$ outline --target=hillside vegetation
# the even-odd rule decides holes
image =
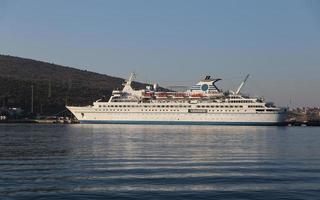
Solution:
[[[124,81],[124,79],[73,68],[34,60],[10,56],[0,55],[0,107],[19,107],[29,112],[31,108],[31,88],[33,85],[34,91],[34,112],[48,115],[57,113],[65,109],[65,105],[89,105],[94,101],[101,98],[107,98],[111,95],[112,89],[121,88]],[[138,83],[134,83],[134,88],[140,88],[145,87],[145,84]]]

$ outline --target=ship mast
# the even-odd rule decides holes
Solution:
[[[240,92],[242,88],[248,79],[250,75],[249,73],[244,80],[240,85],[237,90],[235,94],[238,95]]]
[[[128,92],[133,90],[131,86],[131,84],[134,80],[136,75],[134,74],[136,73],[131,73],[129,79],[125,81],[126,82],[122,85],[124,86],[123,90],[124,92]]]
[[[127,83],[131,84],[131,82],[135,79],[136,75],[133,71],[130,75],[129,80],[128,79]]]

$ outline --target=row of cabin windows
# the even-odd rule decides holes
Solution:
[[[212,105],[211,106],[207,105],[200,105],[202,106],[198,105],[197,104],[197,108],[243,108],[243,106],[241,105],[237,106],[239,105],[232,106],[224,105],[226,106],[220,105],[214,105],[216,106]]]
[[[238,100],[240,101],[236,100],[238,101],[227,101],[230,103],[255,103],[251,100]]]
[[[169,110],[165,109],[163,110],[159,109],[161,110],[153,109],[141,109],[141,111],[146,112],[144,111],[159,112],[157,111],[164,112],[179,112],[182,110]],[[127,109],[96,109],[96,111],[104,112],[108,112],[108,111],[112,112],[121,111],[119,112],[126,111],[131,111]]]
[[[182,108],[182,107],[186,108],[190,108],[192,106],[190,105],[99,105],[99,107],[160,107],[158,108],[163,107],[178,107]],[[254,103],[253,101],[249,100],[243,100],[239,101],[229,101],[229,103]]]
[[[159,112],[157,111],[162,112],[179,112],[182,110],[174,110],[168,109],[170,110],[166,109],[162,110],[161,108],[160,110],[154,109],[141,109],[142,112]],[[125,109],[96,109],[96,111],[104,112],[108,112],[108,111],[112,112],[121,111],[119,112],[125,111],[123,112],[129,111],[131,110]],[[240,110],[207,110],[210,112],[233,112],[237,111],[235,112],[240,112]],[[263,110],[256,110],[259,111],[265,111]],[[266,110],[269,111],[275,111],[273,110]],[[246,109],[245,112],[247,111]]]
[[[147,109],[143,110],[143,108],[141,111],[146,112],[144,111],[158,112],[158,111],[163,112],[179,112],[182,110],[166,110],[168,109],[160,110],[155,109],[157,110],[151,109]]]
[[[153,107],[164,108],[170,108],[168,107],[173,108],[191,108],[191,105],[144,105],[145,108],[151,107],[155,108]]]
[[[274,112],[278,110],[273,109],[269,109],[263,110],[265,109],[256,109],[257,112],[266,112],[264,111],[269,112]]]
[[[139,105],[99,105],[99,108],[104,107],[119,108],[132,107],[136,107],[153,108],[191,108],[191,105],[143,105],[145,106]],[[229,105],[231,106],[225,105],[210,105],[212,106],[206,105],[197,105],[197,108],[243,108],[243,106],[241,105]]]
[[[178,101],[177,100],[175,101],[171,101],[163,100],[159,100],[156,102],[165,103],[184,103],[187,102],[182,100]],[[111,102],[137,102],[135,100],[131,100],[131,101],[126,99],[124,100],[116,100],[116,99],[114,96]]]
[[[260,105],[250,105],[247,107],[252,108],[264,108],[264,106]]]
[[[141,107],[141,105],[99,105],[100,109],[102,107],[125,107],[123,108],[128,107],[128,108],[131,107]]]
[[[210,112],[240,112],[240,110],[207,110]],[[246,109],[245,112],[247,111]]]
[[[105,112],[111,111],[109,112],[123,111],[131,111],[127,109],[96,109],[96,111],[101,111],[99,112],[107,111]]]
[[[102,107],[116,107],[114,108],[120,107],[118,108],[127,107],[135,107],[156,108],[191,108],[191,105],[176,105],[178,106],[170,105],[143,105],[145,106],[139,105],[138,106],[132,105],[107,105],[109,106],[103,105],[99,105],[100,109]],[[225,105],[210,105],[212,106],[206,105],[197,105],[197,108],[243,108],[243,106],[241,105],[234,105],[236,106],[230,105],[231,106]],[[247,107],[252,108],[262,108],[265,106],[259,105],[250,105]]]
[[[113,107],[117,108],[117,107],[121,108],[130,107],[139,107],[152,108],[150,107],[155,108],[170,108],[168,107],[173,108],[191,108],[191,105],[99,105],[99,108],[104,107],[110,107],[114,108]]]

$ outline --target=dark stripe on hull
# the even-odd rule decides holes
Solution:
[[[80,120],[81,125],[82,124],[133,124],[154,125],[224,125],[245,126],[284,126],[288,124],[285,122],[202,122],[182,121],[129,121],[101,120]]]

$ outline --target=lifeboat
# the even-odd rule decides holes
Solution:
[[[161,93],[156,93],[156,97],[159,98],[167,98],[168,94],[163,92]]]
[[[197,93],[195,94],[191,94],[191,96],[189,97],[194,98],[200,98],[205,96],[201,93]]]
[[[148,92],[146,92],[146,94],[145,92],[143,96],[146,98],[151,98],[152,97],[152,93]]]
[[[175,93],[173,96],[173,98],[183,98],[187,95],[184,93]]]

